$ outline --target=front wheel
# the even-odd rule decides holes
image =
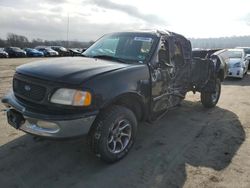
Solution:
[[[214,93],[210,92],[201,92],[201,103],[202,103],[204,107],[209,108],[210,108],[214,107],[217,103],[220,97],[221,89],[221,83],[219,78],[217,78],[216,81],[215,91]]]
[[[136,134],[137,126],[137,121],[135,116],[133,112],[127,108],[120,106],[114,105],[103,111],[101,113],[97,118],[92,126],[88,136],[88,142],[91,148],[97,156],[106,162],[112,163],[117,161],[121,159],[128,153],[132,146],[134,142]]]

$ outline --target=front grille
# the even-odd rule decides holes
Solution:
[[[14,78],[13,83],[13,90],[16,96],[29,100],[38,101],[38,102],[43,100],[46,94],[46,88],[42,86],[28,82],[28,81],[19,80],[18,78]]]
[[[59,88],[66,87],[61,83],[48,81],[17,73],[14,75],[13,82],[13,88],[14,94],[19,104],[25,107],[28,111],[41,114],[52,115],[61,115],[78,114],[82,114],[86,112],[90,112],[90,108],[86,108],[70,106],[63,106],[51,103],[50,104],[49,97],[57,88]]]

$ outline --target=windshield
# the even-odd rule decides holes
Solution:
[[[49,48],[44,49],[49,52],[54,52],[54,50]]]
[[[17,51],[22,51],[20,48],[16,47],[12,47],[12,50]]]
[[[250,48],[246,48],[244,49],[245,53],[246,54],[250,54]]]
[[[243,51],[228,51],[228,57],[231,58],[242,58],[243,53],[241,52]]]
[[[120,33],[116,34],[106,35],[100,39],[90,47],[82,54],[85,56],[91,57],[106,56],[110,56],[116,58],[133,61],[142,62],[146,60],[148,58],[152,48],[152,46],[155,40],[153,35],[147,35],[132,33],[134,34],[128,33]]]
[[[63,47],[60,47],[60,50],[63,51],[67,51],[67,49]]]

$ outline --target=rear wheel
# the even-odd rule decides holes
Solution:
[[[220,97],[221,89],[221,83],[219,78],[217,78],[216,81],[215,91],[214,93],[210,92],[201,92],[201,101],[204,107],[209,108],[214,107],[217,103]]]
[[[105,110],[98,116],[90,130],[88,137],[88,142],[91,148],[97,156],[106,162],[112,163],[117,161],[121,159],[128,153],[132,146],[134,142],[136,134],[137,126],[137,121],[134,113],[130,110],[122,106],[112,106]]]

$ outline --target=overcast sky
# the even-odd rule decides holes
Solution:
[[[9,32],[27,36],[29,39],[40,38],[50,40],[66,40],[67,36],[67,22],[69,14],[69,39],[74,40],[83,41],[94,40],[106,33],[117,31],[136,29],[147,29],[164,28],[185,35],[186,37],[203,38],[214,37],[233,36],[250,35],[250,0],[192,0],[152,0],[150,1],[140,0],[49,0],[0,0],[0,37],[4,39]]]

